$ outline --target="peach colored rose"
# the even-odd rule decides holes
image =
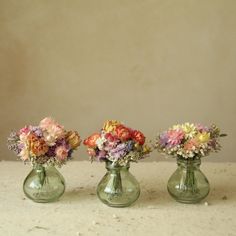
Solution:
[[[48,146],[45,141],[41,138],[39,138],[33,134],[30,134],[28,137],[28,139],[29,149],[32,154],[32,155],[37,156],[41,156],[45,154],[48,150],[49,147]]]
[[[197,139],[190,139],[189,141],[184,144],[184,150],[188,151],[192,151],[194,148],[198,148],[199,147],[199,143]]]
[[[120,125],[116,127],[115,132],[118,138],[123,141],[127,141],[127,140],[131,139],[132,136],[129,128],[128,128],[123,125]]]
[[[19,154],[20,158],[24,161],[30,160],[28,159],[30,158],[29,151],[26,146],[21,150],[21,152]]]
[[[79,132],[73,131],[69,131],[66,135],[66,139],[69,144],[70,145],[72,149],[74,149],[80,145],[81,141],[80,137],[78,133]]]
[[[38,138],[34,133],[31,133],[26,137],[29,144],[33,142],[35,142],[39,139]]]
[[[43,130],[47,130],[50,126],[54,125],[58,125],[58,124],[55,120],[50,117],[48,117],[44,118],[44,119],[40,121],[39,127]]]
[[[91,148],[93,148],[97,146],[96,143],[97,139],[100,138],[100,134],[98,133],[94,133],[94,134],[90,136],[86,139],[84,140],[83,144]]]
[[[49,127],[48,126],[47,132],[48,134],[56,139],[63,138],[65,135],[65,131],[63,127],[59,125],[53,125]]]
[[[50,146],[54,145],[56,140],[64,137],[65,136],[65,132],[64,127],[60,125],[53,119],[49,117],[45,117],[42,121],[41,120],[39,125],[42,130],[43,130],[43,134],[46,141]]]
[[[58,146],[60,147],[57,147],[55,151],[56,155],[57,158],[61,160],[65,160],[67,158],[68,154],[68,149],[67,151],[66,147],[62,146]]]
[[[88,155],[92,157],[95,157],[96,155],[96,153],[94,149],[92,148],[88,148],[87,151]]]
[[[145,142],[145,137],[142,132],[141,132],[137,130],[135,130],[134,132],[133,130],[132,136],[133,140],[139,144],[139,145],[143,145]]]

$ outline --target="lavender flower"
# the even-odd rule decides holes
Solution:
[[[11,132],[9,138],[7,139],[7,143],[8,149],[14,152],[18,155],[21,151],[21,150],[18,144],[19,138],[19,136],[15,133],[17,132]]]
[[[167,132],[162,132],[164,133],[160,134],[159,139],[160,145],[163,147],[167,145],[169,137]]]
[[[35,133],[34,134],[38,136],[38,137],[42,137],[43,135],[42,129],[38,126],[30,126],[31,131]]]
[[[127,147],[126,143],[122,143],[118,145],[117,146],[115,149],[110,150],[109,155],[110,156],[114,158],[115,159],[119,159],[123,157],[128,153],[127,151]]]
[[[107,154],[106,152],[102,150],[101,152],[100,149],[97,153],[96,157],[98,161],[101,161],[105,159]]]

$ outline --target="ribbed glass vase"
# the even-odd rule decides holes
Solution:
[[[170,178],[168,182],[167,189],[171,196],[177,201],[183,203],[195,203],[199,202],[207,196],[210,190],[209,182],[208,181],[204,174],[201,172],[200,167],[201,161],[200,159],[192,160],[178,158],[177,161],[178,168],[177,169]]]
[[[26,196],[32,200],[36,202],[43,203],[52,202],[58,200],[63,194],[65,190],[65,181],[63,177],[59,172],[54,166],[49,166],[45,167],[39,164],[34,166],[32,170],[29,174],[24,181],[23,185],[23,189]]]
[[[97,194],[100,200],[107,205],[113,207],[125,207],[129,206],[137,200],[140,194],[140,189],[139,184],[135,178],[129,171],[130,166],[129,163],[125,166],[115,165],[112,164],[112,162],[106,162],[106,166],[107,172],[100,182],[97,187]]]

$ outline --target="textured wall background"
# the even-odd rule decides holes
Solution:
[[[0,159],[15,160],[15,155],[6,149],[6,138],[11,129],[18,129],[26,124],[37,124],[40,119],[49,115],[54,117],[68,129],[77,129],[83,137],[100,128],[105,119],[118,119],[130,126],[141,130],[150,138],[155,137],[156,133],[175,123],[188,121],[208,123],[214,122],[230,135],[222,141],[224,148],[220,154],[213,155],[205,160],[236,161],[234,153],[236,130],[235,120],[236,112],[236,45],[236,0],[228,0],[98,0],[42,0],[38,1],[26,0],[0,0],[0,115],[1,119],[0,134]],[[75,154],[75,159],[82,160],[87,159],[84,146]],[[155,151],[149,160],[161,159]]]

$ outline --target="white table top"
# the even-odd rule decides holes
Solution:
[[[31,170],[31,166],[25,166],[19,162],[10,162],[2,161],[0,164],[0,235],[8,236],[45,235],[70,236],[85,235],[100,235],[104,236],[129,235],[136,235],[185,236],[183,235],[198,236],[231,236],[236,235],[236,163],[212,163],[206,162],[201,164],[201,169],[207,177],[211,186],[211,191],[207,198],[198,204],[190,205],[175,202],[169,195],[166,189],[167,180],[176,168],[176,164],[172,162],[155,162],[149,163],[145,162],[135,163],[131,165],[130,171],[137,179],[141,186],[141,193],[140,197],[135,204],[127,208],[112,208],[107,206],[100,202],[96,195],[96,185],[105,173],[104,163],[76,162],[71,162],[59,170],[63,175],[67,184],[66,191],[59,201],[52,203],[35,203],[25,197],[22,188],[22,184],[24,179]],[[209,205],[205,204],[206,201]]]

